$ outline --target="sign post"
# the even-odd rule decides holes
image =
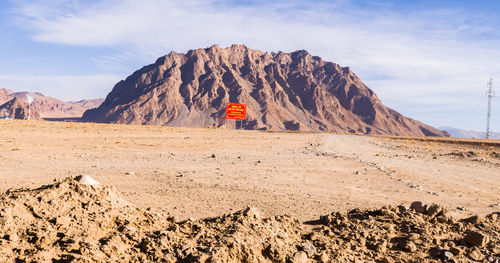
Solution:
[[[226,105],[226,119],[235,119],[235,127],[237,130],[236,121],[236,120],[240,120],[240,129],[242,125],[242,121],[245,120],[246,116],[246,104],[228,103]]]

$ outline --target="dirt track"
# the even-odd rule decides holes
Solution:
[[[253,206],[270,215],[289,214],[302,220],[310,220],[333,211],[389,205],[408,204],[415,200],[445,205],[454,216],[463,217],[472,214],[485,214],[500,210],[500,144],[480,145],[361,136],[312,133],[275,133],[218,129],[198,129],[70,123],[0,120],[0,192],[15,187],[30,187],[52,182],[53,179],[82,174],[90,175],[102,183],[115,186],[127,200],[139,206],[162,209],[180,218],[215,216]],[[456,207],[465,208],[464,212]]]

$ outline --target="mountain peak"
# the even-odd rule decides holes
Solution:
[[[443,132],[414,120],[405,117],[395,111],[384,106],[373,92],[348,68],[326,61],[303,50],[287,53],[283,52],[271,53],[250,49],[243,45],[233,45],[227,48],[214,45],[210,47],[191,50],[185,54],[171,53],[157,60],[157,63],[146,66],[135,72],[125,80],[117,83],[99,108],[85,112],[83,118],[88,121],[116,123],[148,124],[174,126],[234,126],[234,121],[225,119],[225,106],[227,102],[247,103],[247,119],[241,123],[245,129],[280,130],[305,130],[424,136],[447,136]]]

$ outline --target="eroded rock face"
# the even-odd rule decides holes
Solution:
[[[446,133],[406,117],[384,106],[378,98],[350,69],[314,56],[305,51],[269,53],[250,49],[242,45],[234,45],[228,48],[222,48],[215,46],[205,49],[192,50],[185,54],[171,53],[158,59],[155,63],[144,67],[116,85],[99,108],[86,111],[83,117],[86,121],[114,123],[141,124],[196,127],[234,125],[232,121],[228,123],[225,119],[225,106],[227,102],[243,103],[247,104],[247,118],[242,125],[246,129],[281,130],[302,130],[352,132],[379,134],[424,136],[446,136]]]

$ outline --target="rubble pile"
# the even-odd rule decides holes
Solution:
[[[232,262],[500,262],[500,221],[498,212],[483,217],[477,216],[458,220],[447,215],[446,209],[436,204],[426,205],[416,201],[410,206],[385,207],[373,210],[353,210],[346,212],[335,212],[312,221],[302,222],[288,216],[265,217],[256,208],[249,208],[230,214],[198,220],[190,219],[181,221],[169,215],[138,208],[122,199],[117,191],[112,187],[101,185],[89,177],[63,179],[37,189],[14,189],[0,195],[0,262]]]

